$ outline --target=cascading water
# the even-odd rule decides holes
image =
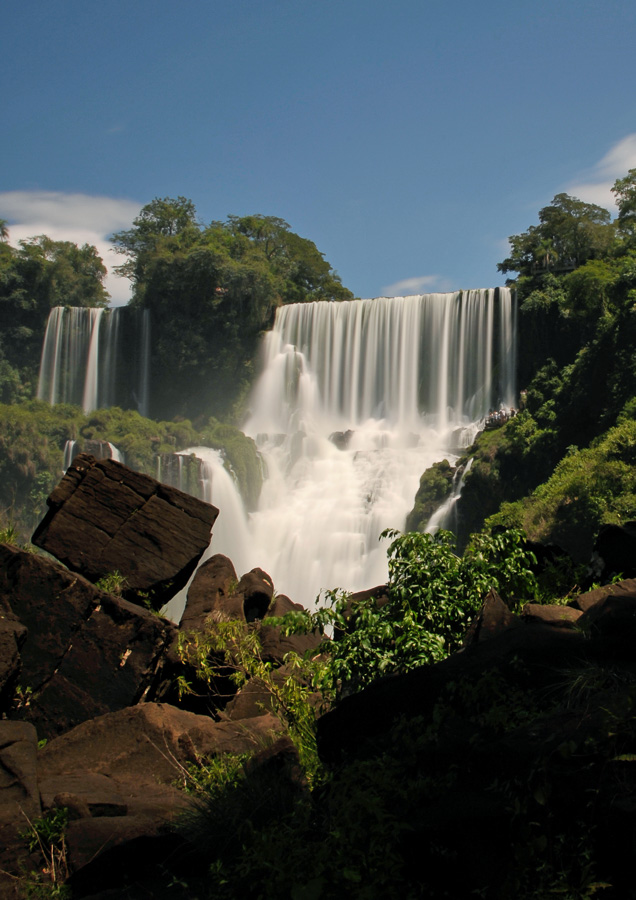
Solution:
[[[463,468],[457,469],[454,475],[452,489],[451,493],[444,503],[439,507],[427,523],[426,531],[434,535],[438,530],[443,529],[457,533],[457,511],[456,506],[462,491],[465,479],[472,466],[473,460],[471,457]]]
[[[70,403],[82,406],[85,412],[115,405],[137,408],[144,415],[148,414],[149,389],[150,327],[149,312],[117,308],[112,310],[88,308],[56,307],[50,312],[43,344],[37,397],[51,403]]]
[[[279,590],[309,606],[321,590],[339,586],[354,591],[386,580],[386,548],[377,544],[384,527],[404,528],[422,472],[443,457],[455,462],[451,448],[469,444],[490,407],[514,404],[515,351],[512,295],[508,288],[361,301],[288,305],[279,309],[273,331],[267,336],[265,369],[255,390],[246,433],[254,437],[266,462],[267,474],[258,510],[249,519],[254,549]]]
[[[277,590],[310,607],[321,590],[339,587],[354,591],[384,582],[387,574],[386,549],[377,539],[384,528],[403,528],[422,474],[434,462],[447,458],[453,465],[461,448],[468,447],[490,409],[515,405],[515,322],[511,291],[499,289],[344,302],[296,304],[279,308],[273,331],[266,336],[264,370],[254,390],[246,433],[255,438],[267,470],[258,509],[247,517],[238,492],[217,451],[198,447],[183,452],[203,460],[203,495],[221,509],[208,553],[223,552],[232,559],[239,575],[257,565],[269,571]],[[116,404],[147,411],[150,391],[149,372],[150,341],[147,315],[124,308],[120,310],[53,309],[43,348],[39,396],[51,402],[84,403],[85,409]],[[205,494],[207,481],[213,484],[211,496]]]

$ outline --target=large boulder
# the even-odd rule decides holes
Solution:
[[[323,640],[323,636],[317,632],[309,634],[282,634],[280,627],[262,624],[259,630],[259,635],[262,648],[262,654],[265,661],[283,664],[287,653],[294,652],[302,656],[308,651],[316,649]],[[299,604],[293,602],[285,595],[279,594],[273,598],[267,611],[266,617],[281,617],[291,612],[302,612],[304,608]]]
[[[0,545],[0,602],[12,610],[11,628],[22,628],[20,653],[22,664],[21,683],[31,691],[13,715],[29,719],[36,725],[42,738],[55,736],[94,716],[126,707],[152,697],[152,690],[160,676],[165,652],[175,639],[176,626],[144,609],[98,589],[91,583],[51,560],[8,545]]]
[[[280,727],[275,717],[267,715],[241,722],[219,722],[162,704],[152,703],[101,716],[83,724],[47,744],[39,753],[38,764],[39,787],[44,810],[64,806],[70,809],[72,819],[67,830],[68,862],[72,874],[71,882],[82,897],[87,886],[113,887],[119,884],[128,865],[134,869],[144,864],[140,858],[144,847],[152,849],[154,863],[176,847],[174,837],[166,833],[165,826],[174,821],[189,805],[189,799],[178,786],[187,780],[187,766],[212,756],[229,752],[238,754],[259,749],[280,736]]]
[[[98,460],[89,454],[82,453],[77,456],[58,485],[47,500],[49,511],[34,533],[32,542],[54,556],[72,570],[94,582],[117,571],[125,578],[126,597],[135,601],[141,591],[157,610],[186,584],[208,544],[218,510],[212,506],[111,459]]]
[[[243,618],[243,599],[236,596],[238,580],[234,566],[229,558],[221,554],[215,554],[199,566],[188,589],[186,603],[180,623],[180,631],[204,631],[207,617],[213,616],[219,621]]]

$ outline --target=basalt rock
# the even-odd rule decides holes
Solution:
[[[322,635],[317,633],[309,634],[297,634],[283,635],[279,626],[261,625],[259,633],[262,649],[263,660],[283,665],[285,655],[290,652],[295,652],[301,657],[308,651],[317,648],[322,640]],[[287,596],[281,594],[273,598],[266,613],[267,617],[281,617],[290,612],[303,612],[303,605],[292,602]]]
[[[276,717],[267,715],[241,722],[218,722],[163,704],[151,703],[98,717],[49,742],[38,754],[38,780],[44,810],[66,805],[72,813],[66,836],[74,896],[83,896],[97,885],[102,889],[120,886],[130,870],[136,872],[179,849],[180,839],[165,829],[191,804],[189,798],[176,786],[187,778],[186,765],[217,754],[243,753],[261,748],[281,733]]]
[[[229,558],[221,554],[216,554],[202,564],[197,570],[188,591],[186,603],[180,624],[180,631],[201,631],[205,629],[205,623],[209,616],[218,621],[225,621],[243,617],[243,599],[236,596],[238,581],[234,566]]]
[[[157,610],[186,584],[210,541],[211,529],[218,514],[216,508],[111,459],[98,460],[88,454],[79,454],[48,499],[49,511],[34,533],[32,543],[50,553],[72,570],[94,582],[117,571],[125,578],[125,596],[140,603],[141,591]]]
[[[27,868],[28,854],[26,847],[19,834],[28,829],[28,824],[41,814],[40,798],[36,771],[37,735],[34,726],[23,722],[0,721],[0,897],[18,897],[15,887],[15,880],[9,873],[21,865]]]
[[[589,581],[607,583],[617,576],[626,579],[636,578],[636,522],[632,521],[621,525],[610,524],[602,526],[595,541],[591,560]]]
[[[94,716],[135,704],[152,696],[152,690],[160,675],[165,650],[174,640],[176,629],[172,624],[133,604],[100,590],[88,581],[51,560],[8,545],[0,545],[0,596],[22,628],[20,653],[22,665],[21,681],[30,688],[29,694],[10,715],[28,719],[37,726],[41,738],[55,736]]]

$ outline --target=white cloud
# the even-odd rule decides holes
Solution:
[[[383,288],[381,296],[390,297],[406,296],[437,291],[442,292],[450,290],[450,288],[448,280],[438,275],[429,275],[425,276],[414,277],[401,280]]]
[[[107,238],[112,232],[130,227],[134,218],[138,215],[141,204],[130,200],[50,191],[13,191],[0,193],[0,217],[9,221],[10,242],[16,246],[19,240],[43,234],[47,235],[53,239],[72,241],[79,244],[87,243],[95,246],[109,271],[104,283],[111,296],[111,304],[117,306],[127,303],[130,295],[130,281],[114,274],[111,269],[123,261],[122,257],[115,253]]]
[[[636,168],[636,133],[632,133],[617,142],[591,170],[588,178],[567,186],[567,193],[587,202],[602,206],[616,213],[616,207],[611,189],[616,179],[625,176],[630,169]]]

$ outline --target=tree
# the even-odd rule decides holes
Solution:
[[[5,384],[22,383],[20,394],[28,382],[33,383],[37,375],[42,340],[50,310],[56,306],[103,307],[107,305],[109,296],[103,284],[106,269],[95,247],[87,244],[80,247],[69,241],[55,241],[44,235],[20,241],[17,250],[3,243],[0,258],[0,356],[11,368],[11,372],[5,367]],[[10,394],[4,394],[5,398],[16,395],[13,387]]]
[[[615,227],[611,222],[610,213],[602,207],[587,203],[564,193],[555,195],[550,205],[539,211],[539,225],[530,227],[525,233],[509,237],[512,254],[496,266],[500,272],[518,272],[521,279],[532,280],[548,272],[570,272],[590,259],[601,257],[607,253],[615,238]],[[537,287],[536,282],[530,289]]]
[[[136,292],[141,293],[147,274],[147,268],[154,256],[164,253],[181,244],[186,235],[194,242],[200,233],[200,226],[197,221],[196,212],[193,202],[182,196],[175,198],[156,198],[142,208],[131,229],[115,233],[110,237],[116,251],[127,256],[129,260],[115,269],[118,273],[130,278],[134,283]]]
[[[623,179],[617,179],[612,189],[619,211],[617,222],[619,231],[630,244],[636,242],[636,168],[632,168]]]
[[[313,243],[293,233],[288,224],[280,218],[258,215],[229,217],[226,222],[214,221],[203,227],[191,201],[180,197],[156,199],[142,209],[131,229],[112,235],[116,249],[128,258],[118,270],[134,282],[131,305],[150,310],[153,323],[154,382],[162,401],[161,415],[212,413],[225,418],[251,381],[257,340],[264,330],[271,327],[277,307],[284,303],[353,298]]]

